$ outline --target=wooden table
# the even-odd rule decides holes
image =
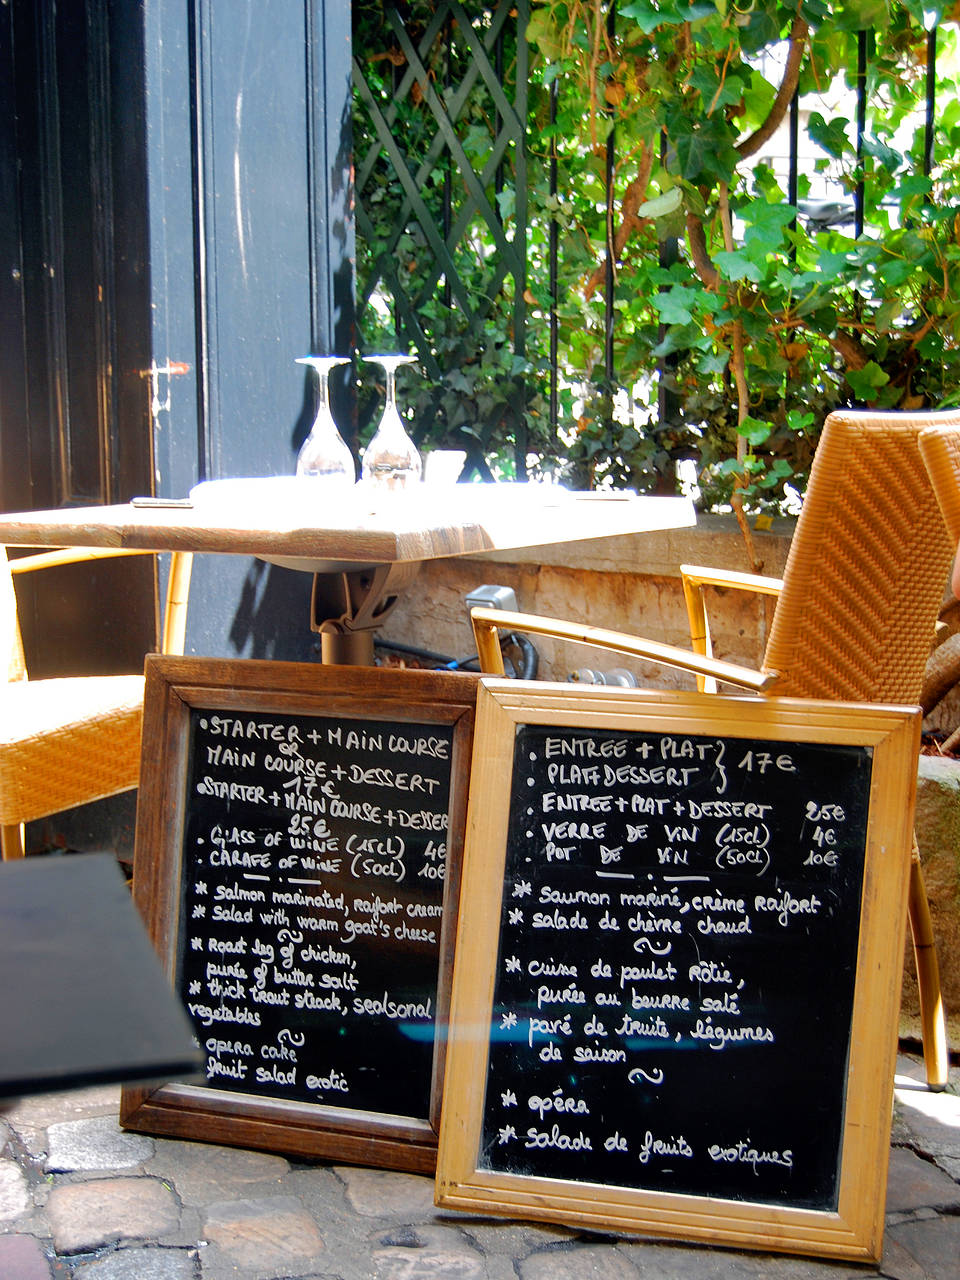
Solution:
[[[430,559],[691,526],[696,522],[692,503],[685,498],[573,493],[556,487],[533,485],[466,485],[388,492],[369,491],[359,487],[319,503],[307,483],[288,476],[256,480],[218,481],[196,487],[190,500],[134,499],[131,504],[0,514],[0,544],[31,546],[87,546],[254,556],[276,565],[315,574],[313,627],[321,632],[324,661],[363,661],[372,658],[372,632],[385,615],[382,602],[409,585],[422,562]],[[317,617],[317,608],[325,609],[329,616]]]

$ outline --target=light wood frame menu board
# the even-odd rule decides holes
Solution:
[[[142,757],[134,871],[134,897],[205,1055],[204,1079],[123,1090],[120,1122],[147,1132],[425,1172],[435,1167],[445,1036],[477,683],[477,676],[253,661],[224,661],[150,657],[147,663]]]
[[[437,1179],[437,1203],[444,1207],[725,1245],[869,1260],[880,1256],[919,734],[918,709],[773,699],[595,690],[484,680],[479,697],[463,881],[464,912],[458,934]]]

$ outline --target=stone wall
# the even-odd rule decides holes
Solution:
[[[521,611],[578,620],[688,647],[689,635],[678,567],[682,562],[749,570],[743,539],[731,518],[703,516],[694,528],[433,561],[424,565],[415,586],[406,593],[382,629],[382,636],[461,658],[475,652],[465,596],[477,586],[489,582],[514,588]],[[771,606],[769,598],[720,592],[711,616],[716,656],[757,666],[762,658]],[[606,651],[537,638],[541,678],[564,680],[578,668],[630,667],[644,687],[693,688],[693,679],[654,664],[632,663]],[[794,522],[780,519],[771,531],[754,535],[765,574],[781,575]]]
[[[925,755],[920,757],[916,817],[916,829],[939,958],[944,1003],[948,1016],[950,1045],[956,1051],[960,1051],[960,761]],[[902,1007],[905,1015],[911,1019],[911,1030],[918,1034],[918,1007],[913,962],[908,940],[908,951]]]

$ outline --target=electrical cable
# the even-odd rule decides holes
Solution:
[[[416,646],[377,637],[374,644],[377,648],[435,663],[437,669],[456,670],[479,670],[477,654],[459,659]],[[516,646],[520,654],[519,663],[505,654],[505,668],[509,663],[508,677],[526,680],[536,679],[539,665],[539,656],[535,647],[527,637],[512,632],[503,636],[503,644]]]

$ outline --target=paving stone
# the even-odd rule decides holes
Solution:
[[[57,1186],[51,1191],[46,1207],[57,1252],[63,1254],[92,1251],[118,1241],[142,1241],[154,1239],[176,1229],[179,1221],[179,1207],[172,1192],[157,1179],[140,1177],[100,1180]]]
[[[960,1158],[960,1097],[954,1092],[952,1084],[949,1090],[939,1093],[933,1093],[923,1087],[896,1087],[898,1113],[912,1135],[913,1143],[930,1155]]]
[[[283,1157],[231,1147],[219,1147],[209,1144],[156,1140],[154,1156],[150,1164],[150,1173],[171,1182],[183,1203],[200,1205],[280,1193],[281,1180],[289,1171],[289,1161]]]
[[[205,1238],[238,1266],[275,1271],[278,1276],[301,1275],[314,1266],[315,1255],[323,1249],[324,1242],[314,1222],[298,1199],[287,1195],[253,1200],[238,1200],[209,1206],[204,1227]]]
[[[889,1228],[885,1235],[882,1261],[880,1271],[885,1280],[928,1280],[923,1269],[917,1262],[892,1236]]]
[[[49,1262],[39,1242],[31,1236],[22,1235],[0,1237],[0,1280],[51,1280],[51,1270]]]
[[[520,1280],[594,1280],[637,1280],[640,1273],[634,1262],[611,1246],[566,1244],[559,1247],[543,1249],[521,1260],[518,1264],[517,1269]]]
[[[197,1273],[196,1251],[184,1249],[140,1248],[123,1248],[106,1256],[75,1267],[72,1280],[195,1280]]]
[[[18,1100],[5,1115],[5,1119],[17,1132],[22,1127],[46,1127],[52,1123],[90,1116],[108,1114],[119,1114],[120,1086],[109,1085],[75,1090],[34,1095]]]
[[[372,1257],[377,1280],[483,1280],[487,1273],[482,1259],[465,1248],[457,1251],[426,1248],[420,1251],[413,1251],[403,1248],[386,1248],[375,1251]]]
[[[31,1206],[31,1199],[27,1182],[16,1163],[8,1160],[0,1160],[0,1222],[9,1222],[21,1217]]]
[[[563,1226],[440,1211],[433,1206],[433,1180],[409,1174],[306,1162],[291,1166],[282,1156],[122,1133],[116,1123],[118,1092],[112,1088],[27,1100],[2,1117],[0,1145],[8,1125],[14,1138],[0,1157],[0,1280],[200,1280],[425,1280],[854,1280],[960,1280],[960,1103],[955,1072],[947,1093],[930,1094],[923,1086],[922,1064],[911,1058],[897,1088],[895,1132],[902,1142],[891,1153],[885,1248],[882,1268],[576,1231]],[[47,1168],[68,1170],[68,1178],[36,1181],[36,1164],[25,1159],[23,1150],[48,1156]],[[139,1173],[125,1141],[152,1143]],[[45,1257],[43,1242],[51,1229],[64,1258]],[[11,1192],[17,1215],[3,1223],[4,1191]],[[117,1177],[97,1173],[104,1158]]]
[[[490,1274],[482,1255],[458,1229],[440,1224],[421,1224],[415,1227],[402,1228],[386,1234],[381,1241],[381,1247],[373,1250],[371,1260],[377,1280],[448,1280],[487,1280]]]
[[[520,1258],[539,1249],[571,1239],[577,1234],[573,1229],[557,1224],[545,1224],[507,1220],[493,1220],[485,1221],[472,1219],[463,1229],[486,1255],[508,1255]]]
[[[923,1159],[911,1151],[894,1148],[891,1152],[886,1204],[887,1213],[898,1213],[923,1207],[960,1211],[960,1187],[931,1161]]]
[[[404,1225],[387,1230],[378,1237],[377,1242],[380,1246],[402,1248],[410,1250],[422,1250],[426,1249],[458,1251],[465,1247],[468,1252],[479,1254],[483,1253],[469,1233],[454,1225],[450,1225],[440,1222],[430,1222]]]
[[[895,1146],[909,1146],[914,1139],[909,1126],[900,1111],[899,1105],[895,1105],[892,1118],[891,1129],[891,1144]]]
[[[952,1280],[960,1274],[960,1216],[938,1216],[928,1219],[903,1223],[889,1229],[888,1234],[892,1241],[919,1269],[917,1280]],[[901,1274],[884,1270],[884,1275],[888,1274],[896,1280],[901,1280]],[[914,1274],[903,1271],[902,1280],[914,1280]],[[886,1265],[887,1257],[886,1252],[883,1260]]]
[[[53,1124],[47,1128],[48,1152],[44,1167],[49,1172],[64,1172],[98,1170],[117,1170],[136,1167],[151,1157],[154,1151],[154,1141],[148,1137],[123,1131],[114,1116],[99,1116]]]
[[[391,1216],[415,1217],[434,1213],[434,1184],[432,1179],[417,1175],[347,1166],[338,1166],[336,1172],[345,1184],[349,1201],[355,1212],[368,1217]]]
[[[5,1120],[29,1153],[39,1159],[46,1153],[46,1129],[49,1125],[70,1120],[100,1115],[117,1115],[119,1111],[120,1086],[108,1085],[89,1089],[36,1095],[20,1100],[5,1114]]]
[[[880,1274],[875,1268],[811,1258],[746,1252],[686,1244],[678,1245],[658,1244],[650,1242],[642,1245],[620,1244],[617,1251],[627,1254],[635,1265],[639,1280],[871,1280]]]

